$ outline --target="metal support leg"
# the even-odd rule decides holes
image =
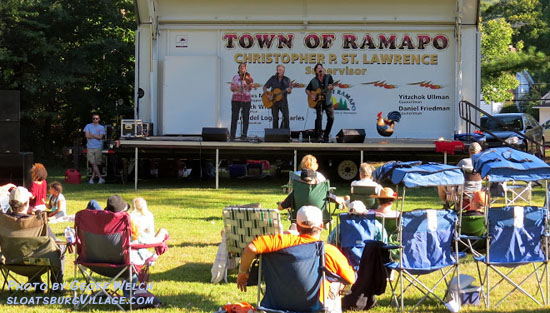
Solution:
[[[364,161],[364,152],[362,149],[360,152],[360,163],[361,165]]]
[[[293,163],[294,169],[293,169],[295,173],[297,170],[297,150],[294,150],[294,161]]]
[[[138,182],[138,149],[136,146],[135,151],[135,165],[134,172],[135,190],[137,190]]]
[[[219,187],[219,149],[216,149],[216,157],[215,161],[216,163],[215,167],[216,175],[216,184],[215,188],[218,189]]]

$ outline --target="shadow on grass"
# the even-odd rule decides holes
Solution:
[[[204,247],[215,246],[215,247],[219,246],[219,243],[213,243],[195,242],[183,242],[175,245],[171,245],[171,246],[176,247]]]
[[[157,281],[172,281],[189,282],[193,282],[210,283],[211,275],[211,270],[212,264],[202,263],[186,263],[186,264],[173,268],[167,271],[158,273],[154,273],[150,275],[150,281],[154,282]]]

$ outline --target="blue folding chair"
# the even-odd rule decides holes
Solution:
[[[258,310],[268,312],[286,313],[295,312],[324,312],[325,308],[320,300],[320,295],[321,285],[325,278],[324,263],[325,256],[324,251],[324,242],[318,241],[290,247],[274,252],[263,254],[260,257],[260,266],[258,278],[258,282],[265,281],[265,292],[263,298],[260,303],[262,284],[258,283]],[[326,299],[326,295],[323,295],[323,299]]]
[[[389,283],[392,290],[392,300],[402,312],[404,305],[404,293],[412,286],[424,294],[411,310],[412,311],[428,297],[444,302],[443,298],[436,294],[436,288],[443,282],[448,286],[449,281],[446,277],[458,275],[458,255],[456,248],[456,235],[457,213],[452,210],[416,210],[403,213],[398,226],[398,235],[400,243],[399,250],[399,260],[385,265],[390,269],[398,272],[398,279]],[[419,277],[436,271],[441,271],[441,278],[430,287],[420,281]],[[397,292],[399,287],[399,295]]]
[[[340,222],[337,228],[337,245],[348,260],[355,271],[358,271],[363,250],[367,241],[373,240],[377,240],[376,235],[376,219],[375,214],[360,215],[345,213],[341,213],[339,217]]]
[[[544,253],[543,246],[548,250],[547,224],[548,218],[548,212],[545,208],[533,207],[508,206],[501,208],[490,208],[486,214],[488,226],[488,233],[486,237],[487,253],[475,258],[480,281],[483,286],[482,293],[486,306],[490,307],[490,294],[504,281],[508,282],[513,288],[497,302],[496,307],[515,291],[518,290],[539,305],[548,304],[548,276],[546,283],[546,293],[542,284],[544,277],[548,275],[548,256]],[[535,274],[537,285],[537,292],[540,292],[541,302],[522,287],[525,282]],[[522,274],[519,282],[514,281],[509,277],[520,265],[533,265],[533,271],[527,275]],[[498,282],[491,287],[489,273],[491,269],[499,276]],[[480,270],[480,262],[486,265],[484,273]],[[505,267],[510,269],[506,273],[497,267]]]

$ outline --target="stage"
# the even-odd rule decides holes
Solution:
[[[137,160],[141,157],[183,156],[200,159],[210,159],[215,160],[216,176],[216,190],[219,186],[219,165],[221,159],[241,158],[246,159],[275,159],[292,161],[293,170],[297,170],[297,165],[301,157],[306,154],[312,154],[331,163],[349,160],[357,164],[367,161],[406,160],[419,160],[445,162],[448,156],[436,152],[434,139],[420,139],[402,138],[390,139],[368,138],[362,143],[339,143],[335,142],[321,143],[290,141],[292,142],[264,142],[262,138],[250,138],[246,141],[203,141],[201,136],[153,136],[139,138],[121,138],[117,153],[131,155]],[[458,159],[466,156],[465,152],[457,150],[450,163],[454,163]],[[138,162],[134,162],[135,187],[137,190],[138,172]]]

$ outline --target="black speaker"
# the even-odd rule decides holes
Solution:
[[[0,121],[7,121],[18,122],[20,119],[20,92],[12,90],[0,90]]]
[[[31,182],[30,170],[33,164],[33,152],[22,152],[20,153],[0,153],[0,185],[3,185],[7,183],[12,183],[16,185],[24,186],[28,186]]]
[[[0,121],[0,153],[20,153],[20,125],[19,121]]]
[[[291,133],[290,134],[290,129],[286,128],[266,128],[264,138],[265,142],[289,142]]]
[[[363,143],[365,139],[365,130],[363,129],[341,129],[336,136],[336,139],[338,143]]]
[[[202,137],[203,141],[227,141],[229,136],[229,132],[227,128],[221,128],[205,127],[203,128],[202,129]]]

